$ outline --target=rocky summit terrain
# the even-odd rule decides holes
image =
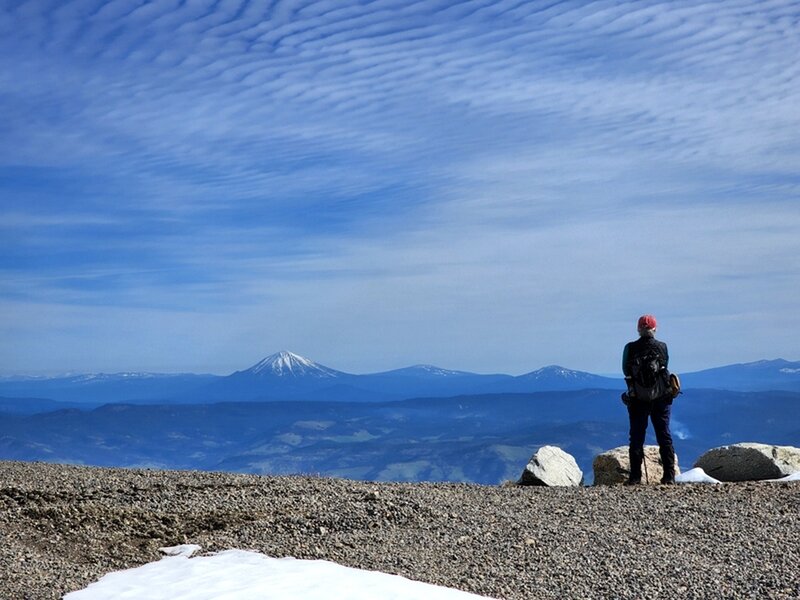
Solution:
[[[34,463],[0,462],[0,598],[11,600],[60,598],[64,593],[83,588],[110,571],[136,566],[160,558],[159,547],[188,543],[200,544],[206,553],[232,548],[257,550],[271,556],[324,559],[349,566],[381,571],[498,598],[800,598],[800,483],[742,483],[738,484],[576,488],[496,487],[456,484],[382,484],[310,477],[264,477],[223,473],[104,469]]]

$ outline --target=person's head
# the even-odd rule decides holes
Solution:
[[[640,317],[637,324],[637,329],[641,337],[653,337],[657,328],[657,323],[656,319],[653,315],[647,314]]]

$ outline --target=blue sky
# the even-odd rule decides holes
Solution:
[[[644,311],[657,314],[677,371],[768,358],[799,359],[800,207],[800,7],[789,1],[651,2],[452,1],[62,0],[0,1],[0,369],[4,374],[142,370],[229,373],[286,348],[343,371],[368,372],[420,363],[484,372],[522,373],[551,363],[594,372],[617,372],[622,344],[635,336],[635,320]]]

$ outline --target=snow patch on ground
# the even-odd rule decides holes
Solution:
[[[675,480],[679,483],[706,483],[719,484],[724,483],[706,474],[703,469],[698,467],[676,476]],[[800,481],[800,471],[781,478],[764,480],[764,482],[785,482]]]
[[[63,600],[103,600],[124,598],[130,600],[298,600],[464,600],[485,598],[456,590],[413,581],[399,576],[350,568],[326,561],[299,560],[292,558],[272,558],[259,553],[239,550],[230,550],[209,556],[190,558],[185,554],[200,547],[186,545],[163,550],[179,551],[179,554],[133,569],[111,573],[89,587],[66,595]]]
[[[675,477],[676,483],[703,483],[720,484],[722,482],[706,474],[702,468],[697,467],[678,475]]]
[[[776,479],[766,480],[772,482],[783,482],[800,481],[800,471],[791,474],[786,476],[782,478]]]

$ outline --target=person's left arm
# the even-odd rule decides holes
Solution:
[[[629,362],[630,348],[631,344],[629,343],[624,346],[622,361],[622,368],[623,374],[626,380],[630,379],[632,376],[631,364],[630,366]]]

